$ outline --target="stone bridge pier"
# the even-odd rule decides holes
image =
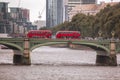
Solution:
[[[16,65],[30,65],[31,63],[30,56],[30,52],[29,48],[30,44],[29,43],[29,39],[25,38],[24,41],[24,48],[23,53],[19,53],[21,52],[17,50],[14,50],[13,63]]]
[[[110,44],[110,65],[115,66],[117,66],[117,62],[116,49],[116,44],[114,40],[112,40]]]
[[[30,65],[31,64],[30,53],[30,47],[29,49],[30,45],[29,40],[30,39],[26,38],[24,40],[24,45],[23,58],[23,65]]]
[[[16,50],[12,50],[14,51],[13,60],[13,64],[17,65],[21,65],[22,64],[23,56],[21,52],[22,51]]]
[[[96,65],[101,66],[117,66],[117,60],[116,53],[115,49],[116,51],[115,41],[111,41],[110,46],[110,53],[108,53],[105,51],[99,51],[98,49],[97,53],[96,60]]]
[[[99,66],[117,66],[117,62],[116,51],[116,44],[114,40],[113,39],[110,43],[109,48],[110,46],[110,50],[108,53],[106,50],[99,48],[98,48],[94,46],[95,47],[91,46],[92,49],[93,47],[94,51],[95,49],[97,53],[96,58],[96,65]],[[68,47],[71,48],[75,48],[78,47],[74,44],[71,43],[73,42],[68,42]],[[88,47],[90,47],[89,44]],[[87,46],[87,45],[86,44],[86,46]]]

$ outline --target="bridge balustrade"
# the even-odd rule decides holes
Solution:
[[[120,51],[120,41],[118,40],[111,40],[113,41],[109,40],[82,40],[74,39],[76,40],[72,39],[69,40],[65,39],[39,39],[31,38],[33,39],[23,38],[0,38],[0,44],[1,44],[11,47],[11,48],[19,50],[21,52],[20,57],[19,56],[18,54],[15,58],[16,61],[16,57],[19,57],[21,59],[19,60],[20,64],[31,64],[30,59],[30,51],[31,51],[36,48],[42,46],[50,45],[61,44],[65,44],[69,46],[70,45],[74,46],[76,45],[80,45],[87,46],[94,49],[95,51],[96,49],[97,54],[97,58],[96,63],[99,63],[99,65],[111,65],[109,66],[117,65],[116,57],[116,53]],[[113,51],[113,47],[115,46],[115,48]],[[101,60],[102,60],[104,59],[104,60],[102,63]],[[113,56],[112,53],[115,53]]]

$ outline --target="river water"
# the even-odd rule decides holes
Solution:
[[[0,80],[120,80],[120,66],[115,67],[95,66],[96,56],[96,52],[94,51],[78,50],[74,50],[67,48],[57,48],[45,46],[43,46],[32,51],[31,54],[31,59],[32,65],[28,66],[17,66],[13,65],[12,61],[13,59],[13,51],[11,50],[0,50],[0,64],[1,62],[0,69]],[[118,53],[117,58],[118,64],[120,64],[120,56]]]

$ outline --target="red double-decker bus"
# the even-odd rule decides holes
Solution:
[[[30,38],[51,38],[52,34],[52,31],[50,30],[31,30],[27,33],[27,37]]]
[[[65,39],[63,38],[68,39],[79,39],[81,35],[79,31],[58,31],[56,34],[56,38],[59,39]]]

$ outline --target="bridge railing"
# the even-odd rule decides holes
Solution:
[[[0,41],[20,41],[24,40],[24,38],[0,38]]]

